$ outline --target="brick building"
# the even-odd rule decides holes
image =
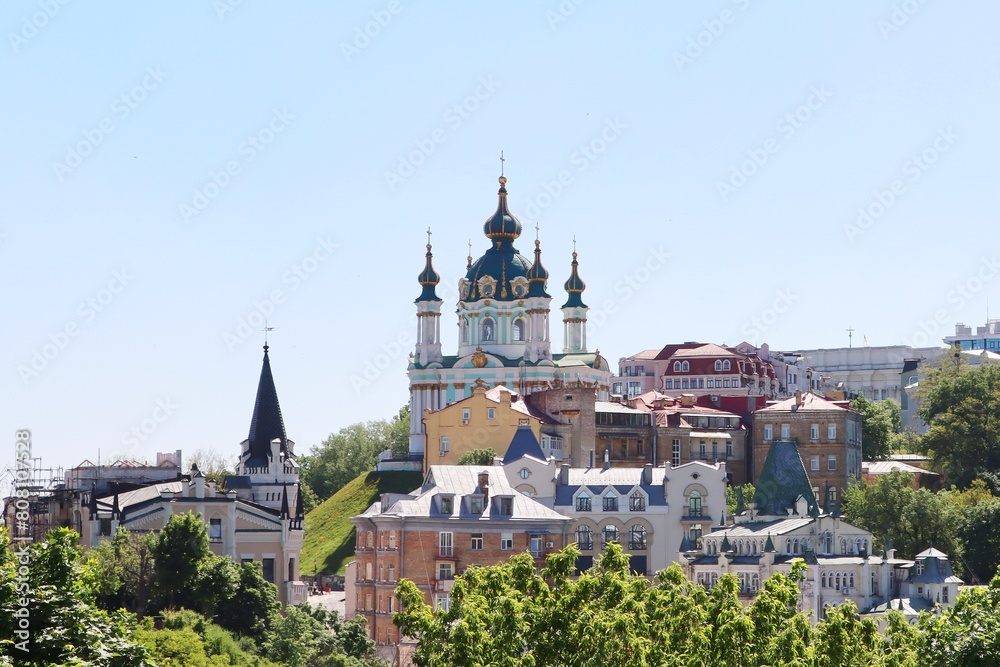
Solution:
[[[815,495],[824,498],[828,487],[832,503],[839,502],[843,490],[850,484],[860,480],[862,464],[862,438],[861,415],[849,407],[847,401],[833,401],[812,393],[797,393],[794,397],[775,403],[756,411],[753,416],[755,479],[760,477],[770,446],[776,441],[793,442],[797,444]]]

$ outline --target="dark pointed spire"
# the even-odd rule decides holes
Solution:
[[[433,268],[432,261],[432,245],[430,241],[431,233],[430,228],[427,229],[428,241],[426,247],[426,264],[424,270],[418,275],[418,282],[423,288],[422,292],[415,302],[428,301],[442,301],[436,294],[435,287],[440,283],[440,277]]]
[[[250,455],[244,466],[249,467],[269,467],[270,444],[273,439],[280,439],[282,443],[281,448],[285,450],[286,434],[269,361],[268,347],[265,343],[262,368],[258,386],[256,400],[248,438]]]
[[[733,549],[732,548],[728,539],[728,535],[724,535],[720,548],[720,552],[724,553],[729,552]]]
[[[578,271],[578,255],[575,249],[572,255],[571,272],[571,276],[565,283],[564,287],[568,294],[568,299],[562,308],[573,307],[579,307],[583,308],[587,307],[582,300],[582,294],[586,287],[585,283],[580,277]]]
[[[113,497],[113,501],[111,513],[111,520],[113,521],[120,520],[121,514],[119,503],[119,495],[116,490]]]
[[[689,552],[695,550],[695,548],[692,542],[686,532],[683,535],[678,552],[683,553]]]
[[[496,241],[507,240],[511,241],[519,237],[522,231],[522,224],[510,212],[507,204],[506,177],[502,176],[498,179],[501,186],[498,191],[498,207],[496,211],[484,224],[484,234],[489,238]]]
[[[90,516],[90,520],[96,520],[98,517],[97,494],[96,483],[92,483],[92,488],[88,502],[88,507]]]
[[[828,481],[824,483],[824,495],[823,514],[830,514],[830,501],[831,503],[829,482]]]
[[[301,483],[298,483],[296,490],[296,506],[293,527],[298,530],[302,530],[302,523],[304,519],[304,513],[302,491]]]
[[[282,496],[280,514],[280,519],[284,520],[289,518],[289,504],[288,499],[287,484],[283,484]]]
[[[771,536],[769,532],[764,548],[764,552],[767,553],[773,552],[777,551],[776,550]]]

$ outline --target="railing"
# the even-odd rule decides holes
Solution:
[[[450,558],[454,557],[454,551],[453,546],[439,546],[439,557],[446,558]]]

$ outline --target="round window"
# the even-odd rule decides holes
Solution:
[[[523,479],[527,479],[530,475],[530,471],[526,468],[522,468],[519,472],[520,477]]]
[[[482,286],[481,291],[484,296],[491,296],[493,292],[493,286],[490,284],[486,284]]]

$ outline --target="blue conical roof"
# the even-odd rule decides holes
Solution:
[[[574,250],[572,257],[571,270],[571,275],[564,285],[564,287],[568,294],[567,302],[563,306],[563,308],[572,307],[579,307],[583,308],[587,307],[582,300],[582,294],[586,287],[585,282],[579,277],[578,268],[577,254]]]
[[[286,438],[285,430],[270,365],[268,351],[269,347],[265,343],[263,362],[249,434],[249,456],[244,465],[248,467],[267,467],[269,463],[270,443],[275,439],[280,439],[284,450]]]
[[[508,464],[527,456],[543,461],[547,460],[534,433],[529,425],[523,424],[519,425],[503,459],[503,464]]]
[[[418,275],[418,282],[423,288],[421,295],[416,300],[416,302],[425,301],[442,301],[436,294],[435,288],[440,283],[440,278],[434,269],[432,263],[432,247],[429,242],[426,247],[426,264],[424,270]]]

